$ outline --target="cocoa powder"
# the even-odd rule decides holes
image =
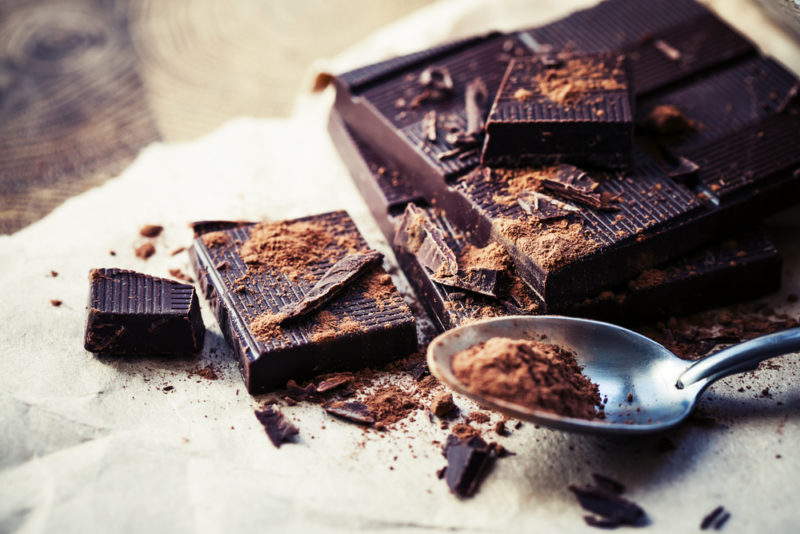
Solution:
[[[535,261],[542,269],[552,270],[572,260],[583,256],[599,247],[598,243],[588,237],[580,223],[571,223],[566,220],[561,220],[552,224],[544,225],[534,219],[519,218],[519,219],[503,218],[496,225],[501,234],[512,242]]]
[[[598,387],[582,374],[574,354],[557,345],[531,340],[503,338],[492,338],[453,355],[452,363],[454,375],[473,392],[508,401],[521,405],[566,416],[587,419],[596,417],[595,406],[601,405]]]

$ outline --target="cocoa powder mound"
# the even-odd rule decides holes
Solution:
[[[599,91],[627,90],[627,84],[616,79],[622,75],[620,64],[610,70],[603,62],[590,57],[579,57],[567,60],[561,67],[547,69],[538,75],[534,80],[534,89],[554,102],[562,104],[570,104],[578,102],[588,93],[593,93]]]
[[[328,310],[324,310],[317,313],[314,318],[312,332],[310,336],[311,341],[315,343],[323,343],[331,340],[343,333],[355,333],[364,329],[361,324],[349,317],[338,317]]]
[[[574,354],[557,345],[537,341],[505,338],[492,338],[453,355],[452,363],[454,375],[473,392],[512,402],[521,405],[570,417],[593,419],[597,415],[595,407],[601,405],[598,386],[582,374]]]
[[[394,285],[391,276],[380,269],[374,269],[362,277],[358,283],[358,287],[363,289],[363,295],[373,300],[377,305],[379,310],[383,311],[388,301],[396,294]]]
[[[511,259],[505,249],[496,242],[492,243],[482,248],[478,248],[470,244],[466,245],[459,254],[457,260],[459,268],[466,271],[472,269],[487,269],[499,271],[503,271],[509,269],[511,265]]]
[[[583,256],[599,247],[598,243],[588,237],[580,223],[571,223],[566,220],[561,220],[552,224],[544,225],[534,219],[515,219],[505,218],[496,223],[498,229],[502,235],[511,241],[542,268],[548,270],[554,269],[572,260]]]
[[[250,328],[256,338],[263,343],[276,339],[280,339],[284,337],[280,326],[282,321],[286,318],[286,314],[281,313],[275,314],[263,314],[259,316],[250,323]]]
[[[358,249],[356,241],[349,236],[336,236],[330,225],[312,221],[280,221],[259,223],[252,228],[249,239],[243,243],[240,251],[242,259],[246,264],[264,265],[280,270],[294,280],[307,272],[309,266],[324,260],[333,260],[348,253],[356,252]]]
[[[229,240],[227,235],[221,231],[214,231],[202,235],[201,238],[203,242],[206,246],[210,248],[224,246],[228,243]]]
[[[516,169],[492,169],[492,180],[503,185],[502,190],[496,193],[493,197],[494,202],[503,206],[509,206],[516,205],[518,198],[527,191],[543,191],[542,181],[546,179],[551,179],[555,178],[559,170],[559,166],[542,166],[544,167]]]

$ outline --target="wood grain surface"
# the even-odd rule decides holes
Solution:
[[[150,142],[190,140],[208,132],[235,116],[288,116],[306,69],[315,58],[334,55],[378,27],[432,1],[428,0],[383,1],[363,0],[237,0],[231,3],[214,0],[0,0],[0,233],[12,233],[49,213],[64,200],[120,173]]]

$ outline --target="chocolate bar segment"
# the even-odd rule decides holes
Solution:
[[[530,289],[520,281],[511,265],[501,278],[512,281],[500,285],[496,298],[436,281],[431,271],[416,255],[403,246],[395,247],[396,256],[419,298],[440,329],[446,330],[476,319],[518,313],[535,313],[545,309],[557,312],[618,322],[633,323],[688,313],[702,309],[757,297],[779,289],[781,277],[781,259],[772,243],[761,232],[747,232],[696,252],[664,266],[644,271],[625,284],[568,306],[551,303],[546,307]],[[328,126],[335,144],[353,176],[369,176],[370,169],[381,168],[397,177],[394,183],[403,184],[406,179],[372,151],[333,112]],[[440,211],[421,204],[416,211],[423,214],[429,224],[437,228],[445,244],[458,255],[468,246],[470,237],[456,230]],[[386,196],[367,201],[380,227],[388,227],[387,239],[392,240],[396,234],[393,228],[401,226],[401,218],[387,210]],[[371,190],[362,186],[367,181],[357,180],[357,184],[366,198]],[[381,175],[375,175],[374,183],[381,183]]]
[[[628,73],[627,59],[623,55],[612,53],[578,54],[551,53],[512,59],[493,104],[486,126],[486,139],[481,159],[483,165],[518,166],[559,162],[597,165],[607,167],[625,167],[630,164],[634,121],[632,88]]]
[[[205,331],[195,290],[193,286],[132,271],[112,268],[92,269],[89,275],[90,287],[87,324],[84,345],[87,351],[112,354],[175,354],[196,352],[202,348]]]
[[[377,265],[347,284],[336,296],[314,312],[284,323],[286,311],[303,299],[332,266],[347,255],[368,253],[370,249],[347,214],[340,211],[288,221],[250,225],[208,233],[196,239],[190,251],[190,256],[202,289],[216,315],[224,336],[237,354],[248,391],[254,393],[284,386],[289,379],[299,379],[320,372],[350,369],[407,355],[416,349],[415,321],[387,273]]]

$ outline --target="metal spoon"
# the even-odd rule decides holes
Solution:
[[[633,331],[604,322],[557,316],[512,316],[481,321],[453,329],[435,338],[428,347],[427,358],[431,372],[439,379],[457,391],[485,406],[516,418],[567,431],[613,434],[643,434],[661,431],[677,425],[689,415],[701,393],[713,382],[728,375],[756,368],[762,360],[800,350],[800,327],[763,336],[723,350],[694,362],[682,360],[658,343]],[[598,384],[601,397],[606,397],[605,418],[588,420],[565,417],[472,392],[453,375],[451,364],[452,356],[458,352],[493,337],[506,337],[516,339],[541,339],[573,351],[586,376]]]

